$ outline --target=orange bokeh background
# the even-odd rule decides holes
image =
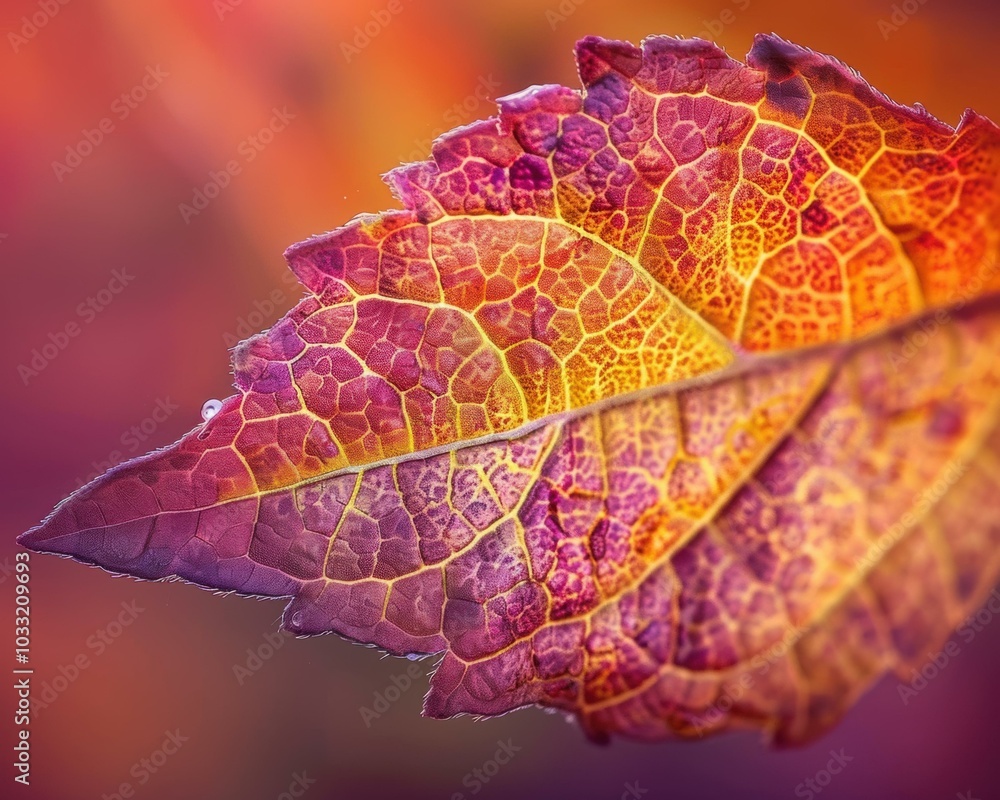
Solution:
[[[778,0],[511,0],[487,4],[454,0],[394,0],[389,18],[365,46],[355,31],[391,5],[387,0],[217,0],[70,0],[9,0],[0,15],[0,264],[3,268],[3,480],[0,484],[0,563],[13,563],[15,535],[36,523],[81,480],[109,462],[172,442],[199,421],[202,401],[231,394],[227,341],[273,323],[301,294],[287,278],[281,252],[291,243],[339,225],[354,215],[397,205],[378,176],[402,161],[425,156],[436,132],[493,113],[491,99],[539,82],[577,85],[571,45],[586,33],[638,41],[646,34],[702,35],[742,58],[755,32],[768,31],[840,58],[899,103],[919,102],[951,125],[967,105],[1000,120],[999,65],[994,54],[1000,6],[986,0],[906,0],[893,23],[894,3],[871,0],[813,3]],[[894,678],[886,679],[827,738],[785,753],[766,750],[751,733],[696,743],[591,745],[559,716],[528,709],[487,723],[420,719],[423,677],[368,726],[359,712],[410,665],[330,637],[287,641],[240,685],[233,671],[277,629],[283,602],[222,598],[183,584],[141,583],[51,557],[32,556],[32,662],[36,694],[85,656],[84,666],[32,723],[32,782],[27,790],[12,782],[13,692],[2,692],[3,796],[40,798],[110,797],[128,782],[138,798],[278,798],[303,772],[311,781],[306,798],[544,797],[619,798],[635,781],[653,797],[787,797],[828,763],[831,748],[853,757],[822,798],[1000,796],[996,750],[1000,624],[986,625],[920,694],[903,705]],[[13,582],[0,568],[0,660],[13,666]],[[206,207],[186,219],[179,208],[234,158],[241,169]],[[477,793],[463,779],[508,739],[521,750]],[[34,376],[20,369],[70,322],[80,331]],[[132,769],[176,729],[189,739],[153,773]],[[115,268],[135,277],[94,314],[77,309],[107,287]],[[260,150],[244,143],[268,123],[277,108],[293,118]],[[143,609],[103,650],[91,636],[112,632],[123,601]],[[85,138],[103,138],[70,170],[53,167]],[[37,14],[46,21],[31,37],[22,17]],[[136,87],[157,67],[162,78],[141,93]]]

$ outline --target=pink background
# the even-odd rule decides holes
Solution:
[[[558,0],[464,3],[457,0],[397,0],[403,9],[350,61],[341,49],[386,1],[290,2],[182,0],[73,0],[17,48],[8,39],[39,6],[30,0],[11,0],[0,14],[0,261],[3,277],[3,480],[0,484],[0,563],[13,563],[15,535],[35,524],[101,461],[169,443],[198,422],[203,401],[231,394],[226,336],[262,303],[253,331],[270,324],[299,297],[280,256],[288,244],[341,224],[357,213],[395,205],[379,174],[427,151],[431,136],[452,124],[490,115],[494,106],[475,97],[477,85],[490,85],[493,98],[535,83],[577,83],[571,52],[575,39],[591,33],[637,41],[651,32],[710,36],[741,58],[756,31],[769,31],[841,58],[898,102],[919,102],[953,125],[966,105],[1000,119],[996,46],[1000,7],[987,1],[929,1],[886,39],[876,23],[892,14],[891,2],[804,3],[781,0],[585,0],[561,22]],[[774,753],[750,733],[691,743],[591,745],[559,716],[529,709],[485,723],[420,719],[423,677],[367,728],[359,711],[410,665],[331,637],[288,641],[240,686],[232,671],[278,627],[282,602],[216,596],[188,585],[137,582],[51,557],[31,557],[35,692],[83,653],[89,664],[32,723],[33,782],[27,791],[11,782],[14,694],[5,688],[0,708],[4,797],[100,798],[131,782],[137,798],[277,798],[301,772],[313,781],[306,798],[545,797],[618,798],[636,781],[654,797],[794,797],[797,785],[826,766],[831,748],[854,758],[820,795],[826,798],[1000,796],[996,753],[1000,624],[987,625],[918,696],[903,706],[894,679],[885,679],[826,738],[806,748]],[[234,157],[243,169],[206,209],[185,223],[177,207]],[[73,172],[56,177],[52,164],[107,116],[114,128]],[[65,349],[25,384],[17,369],[70,321],[81,327]],[[522,749],[474,796],[463,778],[508,739]],[[239,144],[284,106],[296,117],[248,164]],[[0,663],[12,666],[14,583],[0,571]],[[141,785],[132,767],[176,729],[189,740]],[[135,279],[88,323],[76,308],[107,285],[115,268]],[[158,65],[170,74],[122,119],[115,101]],[[123,601],[144,609],[103,652],[90,637],[116,620]],[[150,416],[158,401],[178,407],[131,452],[128,430]]]

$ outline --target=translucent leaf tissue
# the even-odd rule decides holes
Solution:
[[[954,130],[921,109],[897,106],[838,61],[770,36],[759,36],[744,65],[706,41],[652,37],[639,46],[596,38],[579,41],[576,56],[584,89],[538,86],[499,100],[499,116],[452,131],[435,142],[432,160],[402,166],[386,176],[403,209],[359,217],[341,228],[290,247],[285,257],[309,294],[270,330],[239,344],[232,357],[237,391],[177,444],[117,467],[70,496],[20,543],[142,578],[178,577],[214,589],[290,599],[282,624],[297,635],[331,632],[399,654],[436,656],[424,713],[494,715],[534,703],[576,715],[588,736],[656,739],[756,726],[780,744],[809,740],[831,726],[870,684],[890,670],[906,676],[988,597],[1000,575],[1000,268],[1000,129],[969,110]]]

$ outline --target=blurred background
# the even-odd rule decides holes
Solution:
[[[441,130],[493,114],[493,99],[537,82],[576,85],[573,42],[586,33],[633,40],[656,32],[712,38],[740,59],[760,30],[839,56],[899,103],[920,103],[952,125],[966,106],[1000,119],[996,49],[1000,5],[986,0],[848,0],[815,3],[787,0],[512,0],[481,4],[452,0],[144,0],[5,0],[0,17],[0,265],[2,269],[3,479],[0,483],[0,600],[5,668],[13,638],[15,536],[39,521],[66,493],[114,463],[171,442],[199,422],[203,401],[231,394],[228,346],[276,321],[301,295],[280,257],[286,245],[344,223],[355,214],[396,206],[379,176],[402,161],[422,159]],[[186,584],[140,583],[52,557],[31,556],[34,694],[47,702],[32,723],[31,786],[12,783],[14,693],[3,679],[3,797],[60,798],[428,798],[813,797],[810,778],[826,799],[1000,797],[1000,768],[996,756],[1000,624],[986,625],[917,696],[902,704],[896,679],[884,679],[828,737],[806,748],[772,752],[752,733],[693,743],[591,745],[561,717],[530,708],[489,722],[424,720],[418,714],[431,662],[412,664],[330,637],[298,640],[276,636],[283,603],[216,596]],[[831,749],[852,759],[824,785]],[[493,769],[500,740],[517,749],[506,765]]]

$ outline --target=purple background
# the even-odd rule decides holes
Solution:
[[[639,40],[648,33],[710,36],[741,58],[756,31],[769,31],[841,58],[898,102],[920,102],[953,125],[966,105],[1000,119],[995,49],[1000,10],[995,3],[937,0],[924,4],[896,31],[878,28],[894,11],[891,2],[804,3],[773,0],[576,1],[479,3],[407,0],[371,42],[348,60],[342,47],[386,2],[219,2],[77,0],[64,6],[30,39],[11,41],[38,4],[15,0],[0,12],[0,235],[3,294],[3,480],[0,484],[0,564],[13,564],[15,536],[37,522],[99,463],[169,443],[198,422],[202,401],[231,393],[226,338],[260,305],[253,332],[273,322],[300,294],[287,280],[281,253],[286,245],[395,203],[377,176],[400,162],[423,156],[439,130],[491,114],[494,107],[474,94],[483,85],[496,97],[538,82],[576,84],[571,44],[585,33]],[[411,665],[331,637],[288,641],[240,686],[233,671],[278,628],[282,602],[219,597],[187,585],[137,582],[51,557],[32,556],[32,659],[36,695],[81,655],[87,664],[32,723],[32,785],[10,784],[14,697],[5,678],[0,709],[4,797],[99,798],[130,782],[137,798],[278,798],[302,772],[312,781],[306,798],[575,797],[614,800],[637,781],[650,797],[796,797],[796,786],[825,768],[833,748],[853,758],[820,798],[1000,796],[996,753],[1000,624],[988,624],[918,696],[902,704],[894,677],[879,683],[829,736],[806,748],[772,752],[751,733],[691,743],[591,745],[560,716],[529,709],[487,722],[420,719],[423,677],[367,727],[360,712]],[[185,223],[177,207],[234,157],[243,169],[208,208]],[[285,105],[297,117],[250,163],[239,152],[239,144]],[[70,321],[81,327],[66,349],[25,383],[17,369]],[[106,116],[114,127],[73,172],[57,177],[52,165]],[[12,666],[14,581],[0,572],[0,663]],[[522,749],[475,795],[462,778],[492,758],[501,739]],[[136,278],[91,320],[76,310],[123,268]],[[140,763],[175,729],[189,739],[143,782]],[[157,64],[170,74],[133,108],[114,103]],[[146,422],[146,440],[132,450],[128,430],[149,417],[159,401],[177,407],[165,420]],[[103,651],[94,635],[113,632],[123,601],[143,610]]]

